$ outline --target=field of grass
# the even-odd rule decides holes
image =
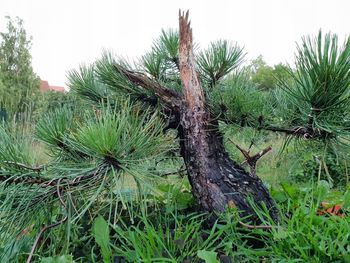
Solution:
[[[345,187],[331,188],[328,182],[323,180],[318,182],[316,178],[309,178],[299,182],[294,174],[303,170],[301,163],[305,157],[302,151],[297,151],[292,144],[284,148],[285,137],[275,134],[254,135],[248,130],[242,130],[235,133],[228,132],[227,137],[247,150],[252,140],[255,140],[250,152],[255,153],[271,145],[273,149],[258,162],[257,173],[269,188],[280,209],[281,222],[277,225],[268,218],[266,211],[256,208],[257,212],[268,229],[249,229],[242,225],[236,211],[230,210],[220,216],[213,226],[206,225],[209,215],[196,212],[195,205],[187,178],[175,172],[182,169],[182,160],[163,160],[156,165],[158,174],[167,174],[163,179],[152,184],[152,190],[146,191],[142,198],[136,198],[137,185],[131,177],[125,176],[122,184],[114,190],[120,200],[114,205],[108,202],[109,210],[115,213],[100,211],[100,216],[92,222],[88,222],[86,227],[90,228],[89,232],[77,234],[65,259],[70,263],[70,256],[77,262],[103,262],[187,262],[225,263],[232,262],[350,262],[350,220],[345,211],[350,205],[350,191],[344,191]],[[318,215],[321,202],[328,202],[330,207],[339,203],[344,207],[341,215]],[[243,162],[244,158],[231,142],[227,141],[227,147],[234,159]],[[48,257],[42,262],[54,262],[55,258]],[[39,152],[43,150],[40,144],[36,146]],[[45,161],[45,154],[39,158]],[[83,235],[84,244],[80,241]]]
[[[310,154],[303,148],[297,149],[293,143],[286,146],[284,137],[273,133],[260,134],[248,129],[237,128],[226,132],[225,142],[230,155],[241,164],[245,160],[233,142],[248,150],[253,140],[250,153],[254,154],[271,145],[273,149],[258,161],[257,172],[269,189],[278,206],[280,213],[280,222],[277,224],[270,219],[267,212],[261,207],[256,207],[256,213],[261,217],[262,225],[255,227],[248,227],[244,224],[235,209],[228,209],[224,214],[218,215],[215,222],[211,221],[212,215],[199,212],[191,193],[191,188],[184,171],[181,158],[161,156],[156,160],[150,160],[149,172],[159,176],[146,179],[141,187],[128,172],[118,176],[113,187],[97,196],[86,215],[74,223],[68,222],[51,231],[38,248],[37,255],[38,262],[54,263],[91,262],[201,262],[210,263],[251,262],[350,262],[350,219],[348,215],[350,204],[350,190],[344,185],[333,186],[326,180],[320,180],[312,174],[309,178],[304,178],[308,172],[302,164]],[[42,142],[29,140],[28,146],[36,165],[46,164],[52,160],[48,146]],[[342,209],[336,214],[321,212],[335,205],[341,205]],[[22,240],[27,243],[28,249],[37,233],[33,232]],[[27,253],[20,255],[11,255],[7,258],[16,258],[17,262],[24,262]],[[30,127],[25,127],[22,134],[31,134],[34,130]],[[327,202],[326,207],[320,208],[321,202]]]

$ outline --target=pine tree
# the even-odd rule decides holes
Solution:
[[[115,193],[125,178],[132,178],[136,189],[135,195],[140,199],[160,178],[154,171],[154,160],[178,149],[186,168],[188,178],[199,209],[209,212],[222,212],[229,208],[236,208],[242,218],[259,225],[260,220],[255,211],[255,206],[265,209],[272,220],[278,222],[278,210],[266,187],[256,174],[256,163],[270,148],[252,156],[238,145],[251,169],[247,171],[230,157],[225,148],[227,142],[223,127],[233,125],[286,134],[288,140],[313,141],[335,145],[348,143],[350,127],[349,115],[350,57],[350,38],[340,48],[335,35],[319,33],[316,39],[304,38],[296,57],[296,68],[288,70],[291,78],[288,82],[280,81],[278,89],[266,91],[257,88],[244,71],[238,70],[245,52],[236,44],[225,41],[216,41],[206,50],[194,53],[192,34],[188,16],[181,13],[179,20],[179,31],[163,31],[151,50],[135,66],[107,51],[101,59],[92,64],[70,72],[69,79],[71,91],[86,101],[86,107],[77,109],[63,108],[46,115],[36,126],[36,137],[48,145],[52,159],[49,163],[37,167],[35,159],[28,149],[32,139],[15,136],[5,127],[0,128],[0,234],[3,259],[14,255],[15,251],[26,250],[26,232],[30,229],[37,235],[30,254],[29,263],[43,235],[56,227],[60,228],[56,235],[64,235],[65,229],[63,225],[82,224],[87,215],[94,219],[102,210],[110,214],[117,209],[114,200],[120,197]]]

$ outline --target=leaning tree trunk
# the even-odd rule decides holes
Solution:
[[[215,211],[222,212],[228,207],[236,207],[243,217],[252,216],[250,220],[257,222],[259,221],[249,199],[258,205],[264,203],[274,221],[278,221],[278,212],[274,202],[260,179],[256,176],[254,172],[248,173],[228,156],[223,144],[222,136],[219,131],[217,121],[212,119],[205,103],[205,97],[196,70],[192,46],[192,33],[187,15],[180,14],[179,22],[180,28],[179,63],[180,75],[183,86],[183,95],[165,87],[151,79],[147,75],[124,68],[120,65],[115,65],[116,70],[134,84],[142,87],[152,92],[161,102],[164,106],[165,111],[174,116],[174,124],[168,127],[178,127],[181,147],[181,155],[183,156],[194,196],[203,210],[211,212]],[[254,164],[255,170],[255,162],[263,153],[254,156],[247,161]]]
[[[181,141],[181,150],[186,166],[193,193],[201,208],[210,212],[215,211],[222,212],[228,207],[236,207],[240,212],[241,216],[250,216],[252,221],[259,222],[249,200],[250,197],[257,205],[264,203],[274,221],[278,221],[278,212],[274,202],[260,179],[253,173],[248,173],[235,162],[231,160],[224,148],[222,137],[218,129],[218,124],[210,118],[209,112],[205,105],[205,97],[196,70],[192,45],[192,31],[188,18],[188,13],[185,15],[180,13],[179,22],[180,29],[179,64],[184,97],[180,107],[180,123],[179,130]]]

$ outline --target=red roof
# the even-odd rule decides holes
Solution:
[[[44,92],[48,91],[65,92],[65,88],[60,86],[50,86],[48,82],[49,81],[41,80],[40,83],[40,91]]]
[[[58,86],[49,86],[50,88],[50,90],[60,92],[65,92],[65,91],[64,87]]]

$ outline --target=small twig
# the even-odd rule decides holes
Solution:
[[[67,210],[67,207],[65,202],[64,202],[60,193],[60,183],[62,180],[62,178],[59,178],[57,182],[56,191],[60,201],[63,207]]]
[[[254,141],[252,139],[250,145],[248,149],[248,153],[250,153],[250,151],[253,145],[254,145]]]
[[[53,224],[43,227],[36,238],[29,255],[27,260],[26,263],[30,263],[34,254],[34,253],[43,233],[49,229],[59,225],[66,221],[67,219],[67,215],[66,217],[59,221]]]
[[[280,132],[284,133],[288,135],[292,135],[304,138],[305,139],[318,139],[334,137],[335,135],[330,132],[324,131],[325,130],[316,129],[308,127],[299,126],[291,128],[283,128],[272,126],[261,126],[260,129],[268,130],[269,131]]]
[[[262,225],[256,225],[258,226],[247,224],[241,221],[239,221],[239,223],[240,225],[249,229],[272,229],[273,227],[274,226]]]
[[[22,176],[18,177],[2,175],[0,173],[0,182],[4,182],[8,184],[22,184],[20,183],[31,185],[40,185],[45,182],[49,180],[42,177],[36,176]]]
[[[74,209],[74,210],[76,214],[80,214],[79,213],[76,206],[75,206],[73,198],[70,192],[67,192],[67,195],[69,199],[73,209]],[[69,188],[69,185],[68,186]]]
[[[348,185],[349,181],[349,177],[347,163],[346,159],[344,160],[345,166],[345,171],[346,181],[346,185]]]
[[[233,143],[236,147],[242,154],[246,159],[247,160],[251,159],[250,158],[249,151],[247,151],[239,146],[239,145],[235,143],[230,139],[229,139],[231,143]]]
[[[40,176],[23,176],[19,177],[9,176],[5,176],[0,174],[0,182],[5,182],[11,184],[11,183],[16,184],[36,185],[43,188],[52,187],[58,186],[57,185],[58,180],[62,180],[62,181],[64,185],[75,186],[79,184],[80,182],[85,180],[94,178],[101,169],[100,167],[99,169],[98,169],[92,173],[85,174],[72,178],[67,177],[55,178],[51,179]]]
[[[257,162],[262,156],[263,156],[267,153],[272,150],[272,146],[269,146],[267,147],[263,150],[260,152],[256,154],[251,158],[256,159]]]
[[[163,176],[161,177],[175,174],[179,174],[183,172],[185,172],[188,170],[185,168],[181,169],[181,167],[179,170],[171,172],[161,174],[160,176]]]
[[[248,151],[242,148],[232,140],[230,138],[229,140],[230,142],[235,145],[237,149],[241,152],[245,159],[244,163],[242,164],[246,163],[248,164],[251,170],[250,174],[254,176],[256,176],[256,164],[259,159],[267,153],[272,150],[272,146],[270,146],[266,148],[258,153],[252,156],[250,154],[250,149],[252,145],[252,143]]]
[[[35,240],[28,257],[26,263],[30,263],[31,262],[35,251],[44,232],[51,228],[55,227],[63,223],[68,219],[67,214],[64,218],[57,222],[47,226],[43,227],[40,231],[38,235]],[[60,201],[62,205],[66,210],[67,208],[66,204],[63,200],[60,191],[60,183],[62,179],[63,178],[59,178],[57,182],[57,186],[56,191]]]
[[[19,167],[20,168],[22,168],[34,171],[39,172],[44,169],[44,166],[39,166],[35,167],[29,166],[25,164],[11,161],[3,161],[3,163]]]

